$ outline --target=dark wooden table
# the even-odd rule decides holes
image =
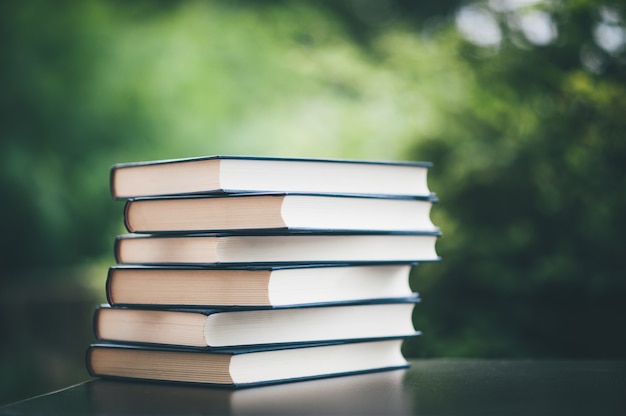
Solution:
[[[285,414],[334,415],[533,415],[626,415],[626,362],[596,361],[436,360],[412,360],[410,369],[236,390],[169,384],[112,381],[95,379],[55,392],[16,403],[0,408],[0,415],[149,415],[278,415]]]

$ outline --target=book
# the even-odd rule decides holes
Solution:
[[[233,308],[211,309],[155,309],[101,306],[94,313],[94,332],[98,340],[128,343],[137,343],[216,348],[255,345],[286,344],[408,336],[416,333],[412,320],[412,314],[419,297],[414,296],[396,301],[315,306],[237,309]]]
[[[438,231],[430,219],[430,212],[433,202],[432,198],[425,199],[390,197],[296,194],[269,194],[227,194],[204,196],[136,198],[128,200],[125,205],[124,218],[127,231],[135,233],[228,231],[247,230],[354,230],[387,231]]]
[[[439,232],[419,233],[353,234],[331,233],[254,234],[238,235],[209,233],[184,235],[158,234],[149,235],[129,234],[118,236],[115,241],[114,250],[116,261],[120,264],[142,264],[146,265],[175,264],[257,264],[270,263],[274,264],[357,263],[437,261],[436,242]]]
[[[372,265],[359,265],[281,266],[201,267],[130,266],[110,267],[107,275],[106,293],[108,304],[120,306],[148,306],[152,305],[169,306],[279,306],[408,297],[413,293],[408,282],[412,264],[376,264]]]
[[[116,200],[141,196],[174,195],[216,192],[256,192],[269,191],[310,193],[396,195],[430,196],[427,180],[427,172],[432,164],[424,162],[363,161],[359,160],[232,156],[209,156],[191,158],[116,164],[111,169],[110,178],[112,195]]]
[[[278,348],[274,347],[258,349],[206,350],[154,347],[143,347],[120,344],[94,344],[89,347],[86,358],[88,371],[92,376],[143,380],[209,384],[236,387],[242,387],[266,384],[272,384],[334,376],[404,368],[408,367],[408,363],[402,355],[401,350],[402,339],[385,339],[363,342],[318,344]]]

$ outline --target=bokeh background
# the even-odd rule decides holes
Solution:
[[[261,155],[433,161],[429,184],[440,198],[431,215],[444,233],[437,247],[444,261],[416,267],[411,284],[424,297],[415,314],[416,326],[426,332],[422,339],[404,346],[408,357],[450,357],[594,359],[626,359],[626,243],[626,9],[623,1],[572,0],[404,1],[399,0],[257,1],[0,1],[0,215],[2,219],[0,301],[0,405],[85,380],[84,352],[91,339],[91,313],[104,298],[105,271],[113,263],[112,240],[123,231],[121,203],[110,199],[109,170],[113,163],[219,154]]]

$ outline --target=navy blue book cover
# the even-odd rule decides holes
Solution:
[[[206,315],[225,312],[265,310],[280,310],[299,309],[316,308],[334,306],[351,306],[381,304],[396,304],[411,303],[416,304],[422,301],[417,291],[410,296],[398,298],[385,298],[350,300],[328,302],[297,304],[274,306],[270,305],[250,306],[241,305],[223,306],[215,306],[211,305],[199,306],[186,306],[164,305],[157,304],[149,305],[119,305],[105,304],[99,305],[97,309],[105,308],[128,309],[157,310],[164,310],[195,313],[200,313]]]
[[[122,163],[115,164],[112,169],[139,166],[180,163],[216,159],[230,159],[253,160],[279,161],[298,162],[319,162],[330,163],[353,164],[367,164],[386,165],[407,166],[424,167],[428,168],[432,167],[432,163],[423,161],[388,161],[368,160],[329,158],[309,158],[287,157],[255,156],[237,155],[213,155],[209,156],[204,156],[184,158],[158,160],[152,161],[145,161]]]

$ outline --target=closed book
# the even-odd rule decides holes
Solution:
[[[112,167],[110,179],[113,198],[120,199],[142,196],[174,195],[215,192],[280,192],[369,194],[429,196],[430,192],[427,183],[427,173],[431,164],[423,162],[366,161],[358,160],[266,157],[243,156],[210,156],[204,157],[117,164]]]
[[[271,266],[209,267],[123,266],[109,268],[106,285],[107,300],[111,305],[134,306],[149,305],[195,307],[204,306],[279,306],[408,297],[413,293],[408,282],[412,264],[374,264],[367,265]]]
[[[414,307],[419,298],[415,296],[393,301],[349,304],[332,304],[301,307],[196,309],[160,309],[100,306],[94,313],[94,330],[97,340],[130,343],[140,343],[213,348],[255,345],[286,344],[408,336],[415,333],[412,318]]]
[[[129,232],[142,233],[173,232],[201,232],[249,230],[354,230],[377,231],[438,231],[430,219],[430,212],[433,202],[432,198],[413,198],[308,194],[265,193],[267,194],[225,194],[205,196],[135,198],[127,201],[124,213],[125,224]]]
[[[171,264],[276,264],[353,263],[400,262],[436,261],[440,259],[436,251],[436,242],[439,232],[408,233],[352,234],[315,232],[311,233],[273,234],[255,234],[237,235],[227,234],[149,235],[129,234],[118,236],[115,241],[115,257],[119,264],[141,264],[148,265]]]
[[[88,349],[86,361],[88,370],[91,375],[99,377],[206,384],[237,387],[246,387],[265,384],[272,384],[335,376],[404,368],[409,367],[401,352],[402,339],[385,339],[362,342],[316,344],[278,348],[225,349],[216,351],[179,348],[145,347],[117,344],[94,344]]]

